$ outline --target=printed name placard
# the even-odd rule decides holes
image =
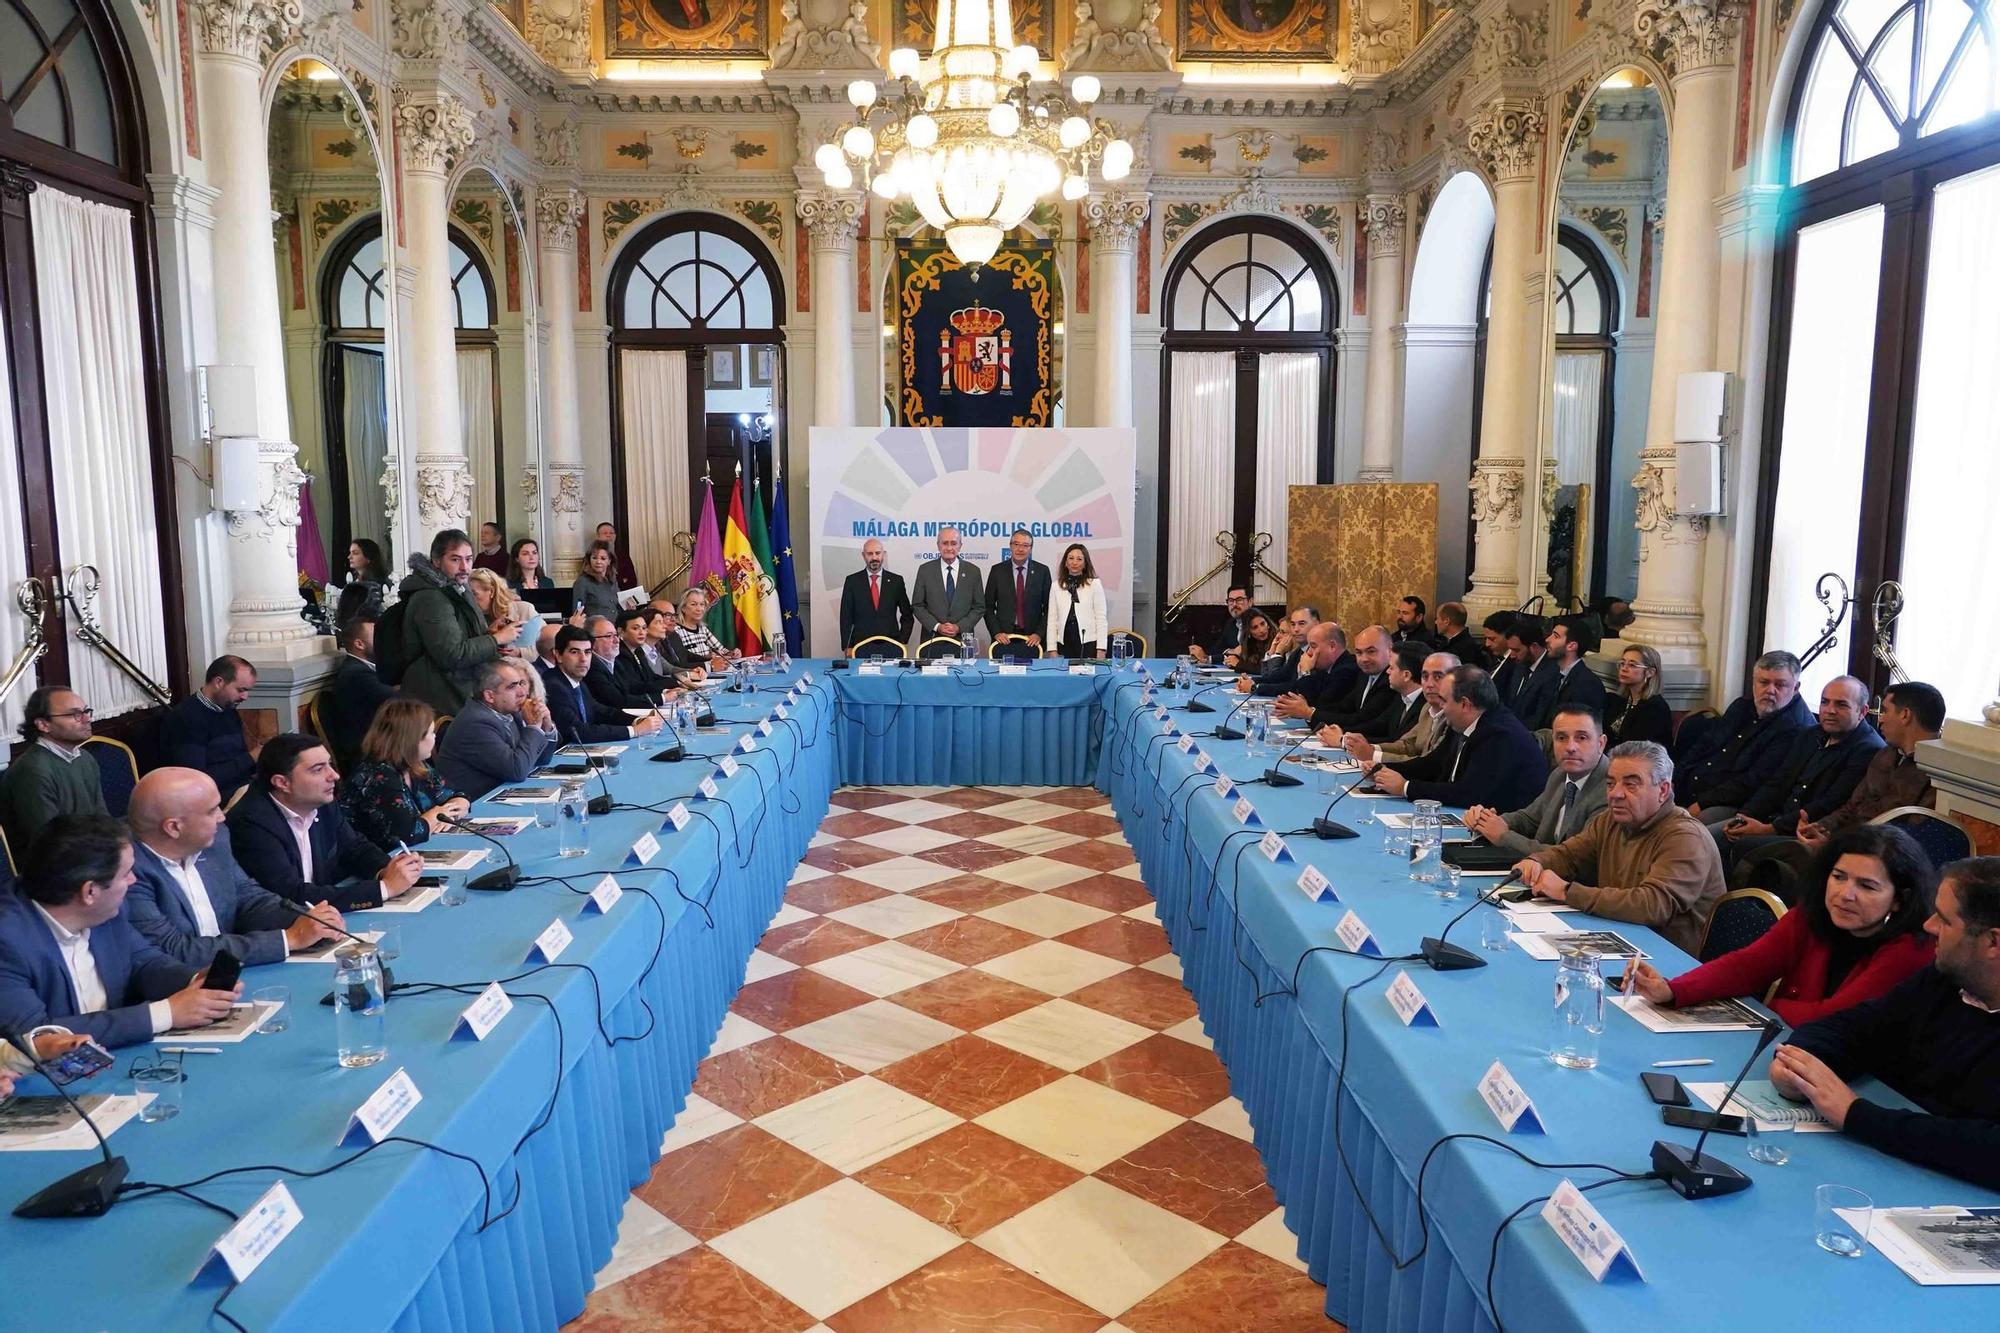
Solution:
[[[856,667],[857,674],[864,676],[880,676],[884,674],[884,667],[880,661],[859,663]]]
[[[1338,897],[1328,879],[1316,866],[1307,865],[1296,880],[1299,890],[1311,901],[1338,901]]]
[[[1205,774],[1213,771],[1213,760],[1203,751],[1197,749],[1191,752],[1191,756],[1196,773]]]
[[[802,684],[809,687],[813,682],[812,672],[808,671],[802,675]]]
[[[423,1098],[405,1069],[400,1067],[351,1116],[339,1142],[341,1146],[379,1142],[390,1133]]]
[[[527,961],[554,962],[572,940],[572,934],[559,918],[554,921],[535,939],[527,956]]]
[[[1028,674],[1028,668],[1026,664],[1020,663],[1008,663],[1004,662],[999,665],[999,674],[1003,676],[1023,676]]]
[[[1191,733],[1180,735],[1175,746],[1184,754],[1191,753],[1196,743],[1195,737]]]
[[[1530,1099],[1502,1062],[1496,1060],[1483,1075],[1478,1086],[1479,1095],[1507,1132],[1545,1133],[1546,1129]]]
[[[1239,796],[1232,807],[1232,815],[1239,824],[1248,827],[1254,827],[1260,822],[1250,801],[1247,796]]]
[[[1086,663],[1072,663],[1068,669],[1068,674],[1074,676],[1093,676],[1098,673],[1093,665]]]
[[[719,790],[712,775],[702,777],[698,785],[697,790],[700,797],[710,800],[716,800],[719,795]]]
[[[1336,925],[1336,935],[1345,947],[1357,953],[1372,957],[1382,957],[1381,951],[1369,930],[1354,911],[1350,909]]]
[[[1438,1019],[1406,971],[1400,970],[1387,988],[1386,995],[1394,1011],[1406,1027],[1439,1027]]]
[[[1644,1283],[1646,1279],[1628,1245],[1573,1183],[1565,1178],[1558,1186],[1542,1209],[1540,1214],[1597,1282],[1614,1276],[1630,1277]]]
[[[607,914],[611,908],[622,896],[624,891],[612,875],[608,874],[601,878],[597,884],[590,892],[583,912],[587,914],[594,910],[598,915]],[[651,835],[647,834],[647,839],[651,840]]]
[[[286,1186],[281,1182],[275,1184],[220,1237],[204,1257],[194,1276],[198,1278],[220,1259],[233,1281],[244,1282],[302,1220],[302,1213]]]
[[[667,819],[676,832],[685,830],[691,819],[691,815],[683,802],[676,802],[667,813]]]
[[[767,719],[759,722],[756,728],[756,732],[759,737],[768,738],[772,736],[774,729],[770,720]]]
[[[1259,842],[1260,851],[1264,854],[1267,860],[1273,863],[1286,862],[1294,860],[1282,836],[1275,829],[1267,832]]]
[[[512,1009],[511,999],[496,980],[484,989],[474,1001],[462,1011],[451,1032],[451,1039],[464,1037],[481,1042]]]
[[[949,674],[949,664],[941,659],[931,659],[925,663],[921,669],[921,674],[927,676],[945,676]]]
[[[755,735],[745,734],[736,742],[735,751],[747,754],[755,751],[757,747]]]
[[[1153,710],[1154,715],[1156,719],[1162,722],[1166,722],[1170,721],[1171,715],[1170,711],[1164,706],[1160,705],[1156,705]]]
[[[724,778],[731,778],[735,776],[739,768],[738,761],[731,755],[726,754],[719,760],[718,769]]]
[[[646,866],[658,853],[660,846],[657,839],[652,832],[646,832],[632,844],[627,865]]]
[[[1224,799],[1228,799],[1234,796],[1236,790],[1232,781],[1225,775],[1219,775],[1213,789],[1218,796]]]
[[[786,704],[781,703],[775,706],[773,710],[773,716],[780,720],[788,719],[790,715],[790,710]]]

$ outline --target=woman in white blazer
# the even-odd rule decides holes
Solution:
[[[1102,583],[1097,577],[1086,547],[1074,542],[1064,552],[1050,594],[1047,631],[1042,638],[1052,654],[1075,658],[1096,658],[1099,654],[1099,647],[1108,640],[1107,614]]]

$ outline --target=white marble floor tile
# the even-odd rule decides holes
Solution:
[[[753,950],[747,963],[745,977],[745,985],[749,984],[796,969],[797,965],[777,956],[758,950]]]
[[[1155,903],[1148,902],[1129,910],[1123,914],[1133,919],[1156,924],[1160,924]]]
[[[1137,882],[1143,882],[1143,876],[1140,866],[1136,863],[1120,867],[1108,873],[1131,879]]]
[[[1230,1096],[1192,1118],[1197,1122],[1231,1135],[1247,1142],[1253,1141],[1254,1130],[1246,1109],[1236,1097]]]
[[[1028,797],[985,808],[982,812],[1000,818],[1024,824],[1034,824],[1075,812],[1070,807],[1037,800]]]
[[[600,1290],[695,1247],[699,1240],[635,1196],[627,1199],[611,1257],[597,1274],[596,1287]]]
[[[1151,1036],[1150,1029],[1066,1000],[1054,1000],[981,1028],[976,1035],[1071,1073]]]
[[[842,1180],[714,1239],[711,1247],[814,1317],[826,1318],[957,1247],[960,1238],[852,1180]]]
[[[922,799],[913,799],[871,808],[868,813],[902,823],[913,825],[947,817],[962,812],[959,807]]]
[[[953,909],[905,894],[892,894],[827,914],[834,919],[882,937],[891,939],[955,919],[965,914]]]
[[[905,825],[859,836],[856,841],[905,855],[909,855],[964,841],[962,836],[919,825]]]
[[[743,1122],[740,1117],[696,1094],[690,1094],[685,1106],[662,1140],[661,1155],[700,1142]]]
[[[765,1039],[773,1035],[771,1031],[733,1012],[728,1012],[707,1055],[711,1057],[729,1052]]]
[[[1235,1238],[1238,1243],[1290,1266],[1300,1272],[1307,1272],[1307,1264],[1298,1257],[1298,1239],[1285,1223],[1282,1208],[1277,1208]]]
[[[1213,1043],[1206,1033],[1201,1018],[1197,1015],[1164,1030],[1165,1035],[1171,1036],[1206,1049],[1213,1050]]]
[[[754,1123],[842,1172],[851,1174],[928,1139],[961,1122],[961,1118],[866,1075],[766,1114]]]
[[[976,965],[980,969],[1009,980],[1055,995],[1064,995],[1126,970],[1129,965],[1122,961],[1045,938],[1034,944]]]
[[[1183,1117],[1072,1074],[977,1118],[975,1123],[1086,1173],[1097,1171],[1183,1122]]]
[[[1117,1316],[1226,1243],[1222,1236],[1094,1178],[1086,1178],[983,1234],[974,1243],[1108,1316]]]
[[[1030,824],[1014,826],[981,836],[976,840],[1027,855],[1042,854],[1083,840],[1080,836],[1062,831],[1043,828]]]
[[[823,960],[810,966],[812,970],[878,997],[884,997],[962,969],[962,964],[891,939],[878,944]]]
[[[912,856],[899,856],[872,865],[856,867],[844,872],[850,878],[896,893],[907,893],[957,876],[961,871]]]
[[[786,1036],[848,1066],[870,1072],[960,1036],[960,1029],[884,1000],[877,1000],[790,1030]]]
[[[830,872],[801,862],[795,869],[787,885],[797,885],[828,876]],[[808,846],[821,845],[819,839],[821,835],[816,834]]]
[[[1042,893],[1094,876],[1098,871],[1037,855],[1028,855],[1015,860],[987,868],[979,873],[991,878]]]
[[[1047,938],[1051,938],[1107,918],[1110,914],[1102,909],[1040,892],[980,911],[975,915]],[[1023,887],[1031,887],[1016,879],[1009,881]],[[998,871],[1009,870],[1011,866],[994,867]]]
[[[1173,952],[1169,952],[1140,965],[1145,968],[1178,981],[1183,979],[1183,969],[1179,958]]]
[[[773,929],[811,918],[816,915],[792,903],[784,903],[772,918],[767,929]]]

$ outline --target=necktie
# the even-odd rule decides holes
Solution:
[[[1569,830],[1569,823],[1579,791],[1578,784],[1574,781],[1567,781],[1564,785],[1564,791],[1555,832],[1555,841],[1561,841],[1566,837]]]
[[[1357,703],[1357,708],[1364,706],[1368,693],[1379,676],[1364,676],[1362,690]]]
[[[870,577],[871,591],[871,601],[874,608],[879,609],[880,594],[879,589],[879,574],[871,573]]]
[[[1015,591],[1016,595],[1016,615],[1015,622],[1018,627],[1026,627],[1025,586],[1025,569],[1016,565]]]
[[[948,612],[954,599],[955,593],[955,586],[954,565],[947,565],[945,569],[945,588],[947,607]]]
[[[1450,779],[1454,783],[1457,779],[1460,765],[1466,745],[1466,737],[1461,733],[1454,733],[1453,739],[1454,749]]]

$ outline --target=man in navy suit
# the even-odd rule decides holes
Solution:
[[[1510,679],[1511,694],[1505,687],[1499,690],[1503,702],[1531,731],[1538,725],[1537,721],[1552,705],[1560,683],[1560,668],[1547,652],[1548,629],[1541,617],[1524,612],[1515,614],[1507,633],[1509,656],[1518,661],[1519,669]]]
[[[374,646],[377,619],[374,613],[364,609],[339,626],[339,641],[342,652],[319,696],[319,721],[338,765],[352,765],[361,741],[380,706],[396,694],[394,687],[383,681],[375,669]]]
[[[133,880],[134,849],[123,823],[98,815],[67,815],[51,821],[35,844],[16,895],[0,902],[0,1030],[28,1033],[48,1025],[87,1035],[109,1048],[142,1043],[171,1028],[204,1026],[228,1015],[241,988],[211,990],[202,985],[205,975],[155,949],[133,927],[121,910]]]
[[[139,933],[161,951],[189,966],[207,966],[219,949],[226,949],[247,966],[282,961],[293,951],[336,936],[346,923],[331,903],[316,904],[303,914],[253,881],[234,859],[215,783],[199,770],[169,767],[150,771],[133,789],[128,816],[135,838],[133,886],[126,899],[126,914]]]
[[[547,759],[557,743],[556,729],[544,704],[533,697],[527,679],[528,669],[519,663],[503,661],[484,665],[476,680],[477,694],[455,718],[438,745],[432,763],[442,777],[456,790],[475,796],[506,784],[524,781],[536,766]]]
[[[996,643],[1002,635],[1020,636],[1001,647],[999,655],[1013,659],[1040,657],[1043,650],[1042,635],[1047,624],[1052,578],[1047,566],[1032,559],[1033,536],[1026,528],[1018,528],[1010,535],[1009,560],[996,564],[989,572],[986,593],[986,620]]]
[[[1584,662],[1585,655],[1599,646],[1598,637],[1583,616],[1565,615],[1556,618],[1545,639],[1544,669],[1553,662],[1555,673],[1555,689],[1542,691],[1536,700],[1536,713],[1522,719],[1532,731],[1551,727],[1556,713],[1565,706],[1585,706],[1593,709],[1601,716],[1606,706],[1606,692],[1596,672]]]
[[[408,891],[422,871],[422,859],[410,851],[391,857],[350,826],[336,800],[339,775],[323,743],[298,733],[282,733],[268,740],[260,753],[257,780],[227,816],[234,856],[256,882],[278,895],[299,902],[327,901],[345,911],[367,910]]]
[[[1347,648],[1347,635],[1337,623],[1327,620],[1314,625],[1308,633],[1306,651],[1301,655],[1294,687],[1278,697],[1272,710],[1281,718],[1309,719],[1316,708],[1349,695],[1361,677],[1361,668]],[[1239,692],[1243,692],[1242,682],[1239,677]]]
[[[622,708],[597,699],[585,683],[593,667],[592,634],[587,630],[565,625],[556,635],[555,648],[558,670],[545,677],[548,711],[563,744],[621,741],[658,731],[663,723],[657,713],[634,720],[627,717]]]
[[[1378,769],[1372,779],[1378,788],[1412,800],[1433,799],[1453,808],[1481,805],[1496,809],[1518,809],[1538,797],[1547,777],[1547,762],[1535,737],[1510,711],[1502,707],[1486,671],[1463,665],[1450,671],[1443,691],[1445,720],[1454,735],[1427,754]]]
[[[897,656],[906,651],[914,616],[904,581],[899,575],[884,568],[886,550],[881,540],[870,538],[861,549],[865,568],[849,574],[843,584],[839,615],[840,650],[846,656],[856,644],[871,638],[891,638],[904,647],[899,651],[881,643],[870,644],[867,656]]]

